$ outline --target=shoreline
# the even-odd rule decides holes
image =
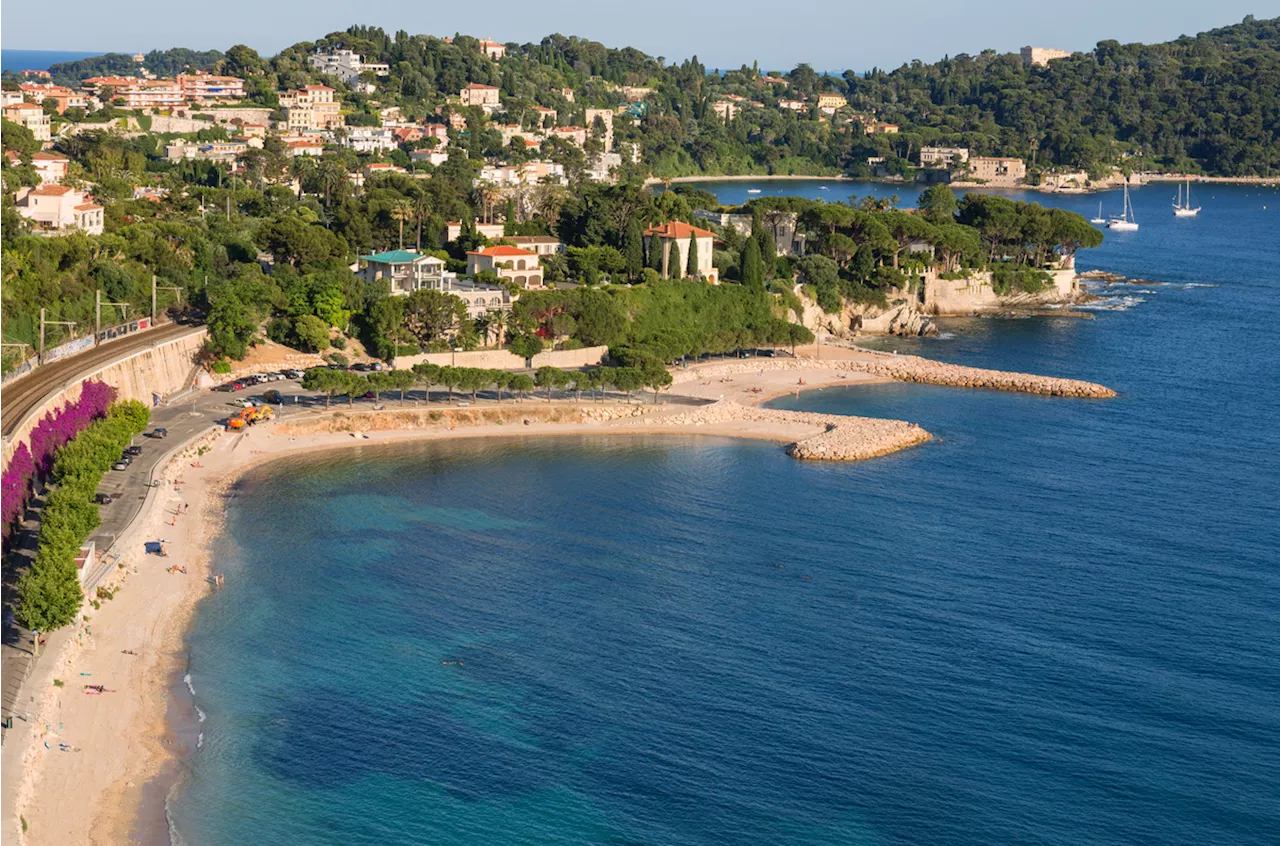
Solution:
[[[675,371],[673,392],[706,404],[632,403],[530,399],[493,404],[374,410],[340,404],[325,412],[306,412],[245,433],[227,433],[215,426],[177,448],[169,464],[156,470],[163,487],[155,499],[122,534],[123,564],[102,583],[124,588],[96,610],[87,601],[76,633],[59,652],[54,675],[68,680],[67,687],[40,689],[41,713],[59,715],[27,749],[16,802],[31,830],[17,842],[114,844],[135,838],[144,843],[169,843],[168,799],[190,771],[184,765],[195,746],[182,710],[193,706],[182,680],[189,662],[188,636],[200,601],[217,591],[206,578],[216,570],[214,543],[224,529],[227,495],[246,472],[278,459],[333,450],[458,438],[577,436],[702,436],[756,439],[791,445],[787,452],[796,459],[864,460],[927,442],[931,436],[916,424],[895,420],[814,414],[759,407],[775,397],[827,385],[922,381],[962,385],[946,373],[957,366],[906,356],[835,346],[812,350],[819,358],[766,358],[712,362]],[[1045,394],[1047,384],[1071,381],[962,368],[995,377],[1018,376],[1024,381],[1003,388]],[[170,556],[164,561],[142,552],[144,542],[166,539]],[[77,696],[76,684],[91,681],[117,692],[101,696]],[[171,564],[186,566],[186,575],[166,572]],[[79,751],[60,753],[58,740]]]

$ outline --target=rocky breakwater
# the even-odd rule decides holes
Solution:
[[[1116,396],[1115,391],[1102,385],[1083,381],[1023,373],[990,370],[945,363],[913,356],[877,356],[874,360],[848,361],[848,369],[882,376],[905,382],[1020,392],[1051,396],[1093,398],[1108,398]]]
[[[695,409],[634,422],[639,425],[679,428],[709,429],[722,433],[764,438],[785,442],[795,438],[786,448],[788,454],[798,459],[825,460],[861,460],[889,454],[927,441],[932,435],[915,424],[896,420],[822,414],[747,406],[728,401],[721,401]]]

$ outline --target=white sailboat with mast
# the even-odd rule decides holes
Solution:
[[[1104,224],[1107,222],[1102,213],[1102,203],[1100,200],[1097,215],[1096,217],[1091,219],[1090,222],[1094,224]]]
[[[1179,190],[1178,198],[1173,211],[1175,217],[1193,217],[1197,215],[1201,207],[1191,207],[1190,192],[1190,182],[1188,178],[1186,185],[1186,195],[1184,203],[1181,184]]]
[[[1140,228],[1134,216],[1127,183],[1125,183],[1124,188],[1123,201],[1124,205],[1122,216],[1116,217],[1112,217],[1108,223],[1108,228],[1120,231],[1136,231]]]

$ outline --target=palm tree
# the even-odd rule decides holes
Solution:
[[[394,205],[390,211],[391,218],[399,222],[399,249],[403,250],[403,228],[406,221],[413,219],[415,213],[412,203],[406,200],[400,200]]]
[[[422,246],[422,229],[424,220],[430,216],[431,210],[430,198],[425,192],[419,191],[412,200],[412,205],[417,224],[417,233],[416,248],[420,253]]]
[[[318,171],[318,176],[325,195],[325,207],[329,208],[331,204],[331,197],[333,193],[340,189],[347,176],[346,170],[337,162],[332,159],[327,159],[320,164]]]

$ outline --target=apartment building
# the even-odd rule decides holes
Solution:
[[[510,281],[522,288],[541,287],[543,278],[538,253],[512,246],[496,245],[481,250],[468,252],[468,275],[474,275],[481,272],[492,271],[500,278]]]
[[[37,141],[46,142],[51,141],[51,119],[40,106],[30,103],[21,102],[4,107],[2,111],[5,119],[29,129]]]

